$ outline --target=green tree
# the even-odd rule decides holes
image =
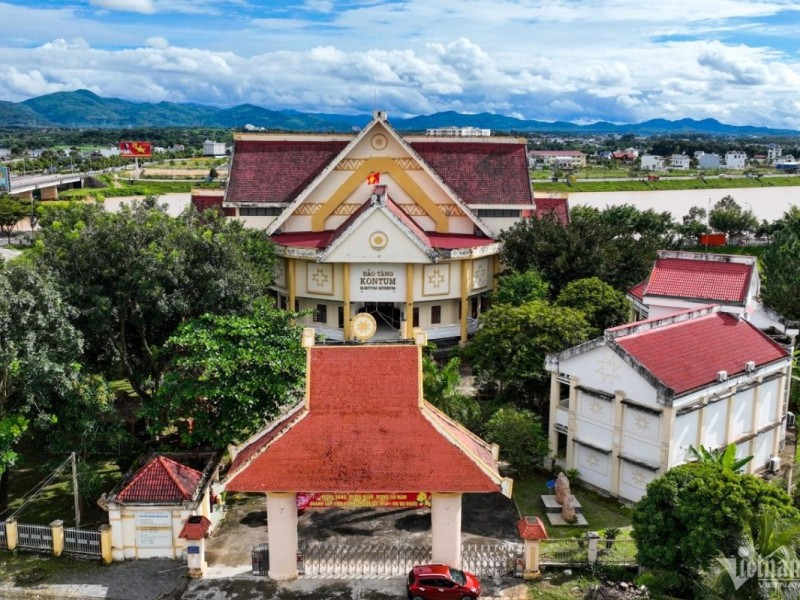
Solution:
[[[519,472],[523,474],[541,466],[544,460],[550,454],[548,438],[539,416],[530,411],[513,407],[503,407],[493,414],[486,426],[486,440],[500,445],[500,456]]]
[[[487,391],[498,393],[504,399],[536,405],[536,401],[547,397],[546,391],[549,387],[549,375],[544,368],[545,354],[560,351],[588,340],[591,336],[591,328],[582,313],[570,308],[555,306],[540,300],[526,303],[520,306],[498,305],[481,315],[481,327],[466,348],[467,356],[471,359],[475,373]]]
[[[799,519],[800,515],[792,506],[790,497],[785,491],[751,475],[738,474],[718,464],[694,462],[677,466],[648,484],[645,495],[635,506],[632,514],[633,536],[637,544],[638,560],[642,566],[677,576],[682,583],[680,593],[686,593],[697,579],[700,571],[707,568],[718,551],[730,556],[735,550],[734,542],[742,532],[742,523],[751,522],[762,509],[774,509],[780,518]]]
[[[459,357],[451,357],[445,365],[440,366],[432,356],[425,354],[423,358],[423,395],[426,400],[456,421],[471,429],[478,425],[481,417],[481,409],[477,400],[459,392],[458,387],[461,381],[460,370],[461,361]]]
[[[779,516],[772,510],[764,510],[752,520],[742,524],[742,532],[737,541],[733,555],[718,553],[708,570],[701,575],[701,596],[709,600],[781,600],[800,597],[800,523]]]
[[[658,249],[673,247],[675,240],[675,225],[669,212],[641,211],[628,204],[601,210],[579,206],[571,209],[569,225],[563,225],[551,214],[539,219],[534,217],[522,219],[500,235],[503,244],[502,259],[514,271],[523,272],[533,269],[538,270],[549,285],[552,293],[557,295],[566,284],[572,281],[596,276],[616,289],[623,290],[642,280],[650,270]]]
[[[496,303],[517,305],[534,300],[546,300],[548,296],[548,285],[539,272],[532,270],[521,272],[511,270],[504,273],[499,277],[497,290],[491,298]]]
[[[152,419],[152,429],[157,432],[170,425],[177,425],[184,444],[191,445],[205,443],[220,447],[245,438],[274,417],[282,406],[295,400],[304,380],[305,352],[301,346],[302,326],[296,323],[298,315],[270,307],[266,303],[258,302],[252,315],[206,315],[183,324],[167,343],[167,353],[172,357],[157,395],[144,406],[144,414]]]
[[[698,242],[698,236],[708,232],[708,227],[706,223],[707,215],[706,209],[696,206],[692,206],[689,210],[687,214],[682,217],[682,223],[677,226],[677,232],[682,236],[682,244],[685,246],[695,246]]]
[[[53,411],[59,399],[68,393],[76,380],[78,371],[76,362],[80,356],[82,344],[80,335],[69,321],[74,312],[63,300],[51,278],[25,264],[17,261],[3,268],[0,264],[0,512],[8,505],[8,469],[16,464],[19,457],[16,448],[17,443],[32,422],[42,426],[53,424],[54,419]]]
[[[35,248],[37,265],[53,271],[66,299],[78,312],[74,321],[86,340],[86,359],[99,372],[120,369],[142,401],[149,402],[160,386],[164,370],[172,357],[162,347],[182,322],[209,312],[223,314],[248,313],[253,302],[267,293],[273,263],[272,245],[263,231],[244,229],[240,223],[222,218],[215,210],[198,215],[192,208],[178,218],[172,218],[152,200],[124,208],[118,213],[108,213],[97,205],[76,205],[43,214]]]
[[[23,204],[17,199],[5,194],[0,195],[0,233],[6,235],[8,242],[11,243],[11,234],[19,222],[23,220],[26,215]]]
[[[732,196],[728,195],[719,200],[711,210],[709,214],[709,223],[711,227],[720,232],[725,232],[730,238],[740,236],[745,233],[754,231],[758,226],[758,221],[751,210],[743,210]]]
[[[718,449],[710,450],[701,445],[698,449],[690,445],[689,450],[690,454],[700,462],[718,464],[727,469],[737,473],[741,473],[744,467],[753,459],[752,455],[741,459],[737,459],[736,454],[736,445],[732,443],[723,450]]]
[[[630,312],[630,306],[624,294],[616,290],[596,277],[572,281],[562,289],[556,300],[556,305],[575,309],[583,313],[587,320],[594,330],[593,335],[600,336],[605,329],[626,323]]]
[[[800,320],[800,208],[792,206],[777,223],[772,242],[765,250],[761,261],[763,279],[762,296],[766,305],[789,319]]]

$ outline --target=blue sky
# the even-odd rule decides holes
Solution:
[[[652,118],[716,118],[729,124],[800,128],[800,0],[490,0],[308,0],[297,2],[251,0],[0,0],[3,34],[0,45],[0,100],[18,101],[52,92],[87,88],[102,96],[152,102],[194,102],[224,107],[243,103],[312,112],[365,113],[375,105],[398,117],[444,111],[489,112],[539,120],[638,122]]]

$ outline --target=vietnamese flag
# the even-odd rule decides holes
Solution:
[[[371,172],[367,177],[367,184],[371,185],[375,185],[380,183],[380,173],[378,172]]]

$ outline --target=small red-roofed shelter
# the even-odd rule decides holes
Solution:
[[[296,577],[297,525],[296,497],[298,491],[309,491],[346,507],[348,495],[356,495],[360,504],[368,497],[389,498],[398,493],[429,496],[432,514],[434,562],[460,565],[461,494],[500,492],[510,496],[512,481],[499,475],[497,459],[498,448],[480,439],[424,400],[421,389],[421,346],[409,344],[385,345],[309,346],[305,401],[240,447],[224,483],[227,490],[241,492],[262,492],[267,494],[270,578],[285,579]]]
[[[539,559],[539,542],[548,538],[544,523],[539,517],[529,516],[521,518],[517,523],[517,529],[520,536],[524,541],[525,545],[525,567],[523,573],[524,578],[530,580],[540,578]]]
[[[146,459],[140,468],[125,476],[114,491],[103,495],[99,503],[109,514],[112,543],[112,559],[118,561],[129,559],[166,557],[180,558],[186,555],[187,545],[184,533],[196,530],[189,526],[189,519],[197,516],[202,527],[212,528],[219,522],[223,513],[219,500],[212,492],[210,484],[218,479],[219,453],[180,453],[171,455],[156,454]]]

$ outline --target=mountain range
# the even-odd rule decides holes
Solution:
[[[249,125],[270,130],[321,132],[345,132],[360,128],[370,121],[370,115],[348,115],[300,112],[293,110],[272,110],[251,104],[245,104],[223,109],[194,103],[147,103],[100,97],[87,89],[68,92],[58,92],[29,99],[18,103],[0,100],[0,125],[11,126],[77,128],[204,127],[239,128]],[[423,131],[429,128],[446,127],[475,127],[507,132],[539,132],[572,134],[631,133],[642,135],[688,133],[737,136],[797,136],[800,131],[762,127],[726,125],[714,119],[685,119],[677,120],[655,119],[635,124],[618,124],[602,122],[584,125],[561,121],[553,122],[520,119],[491,113],[465,114],[449,111],[403,119],[390,119],[393,126],[400,131]]]

